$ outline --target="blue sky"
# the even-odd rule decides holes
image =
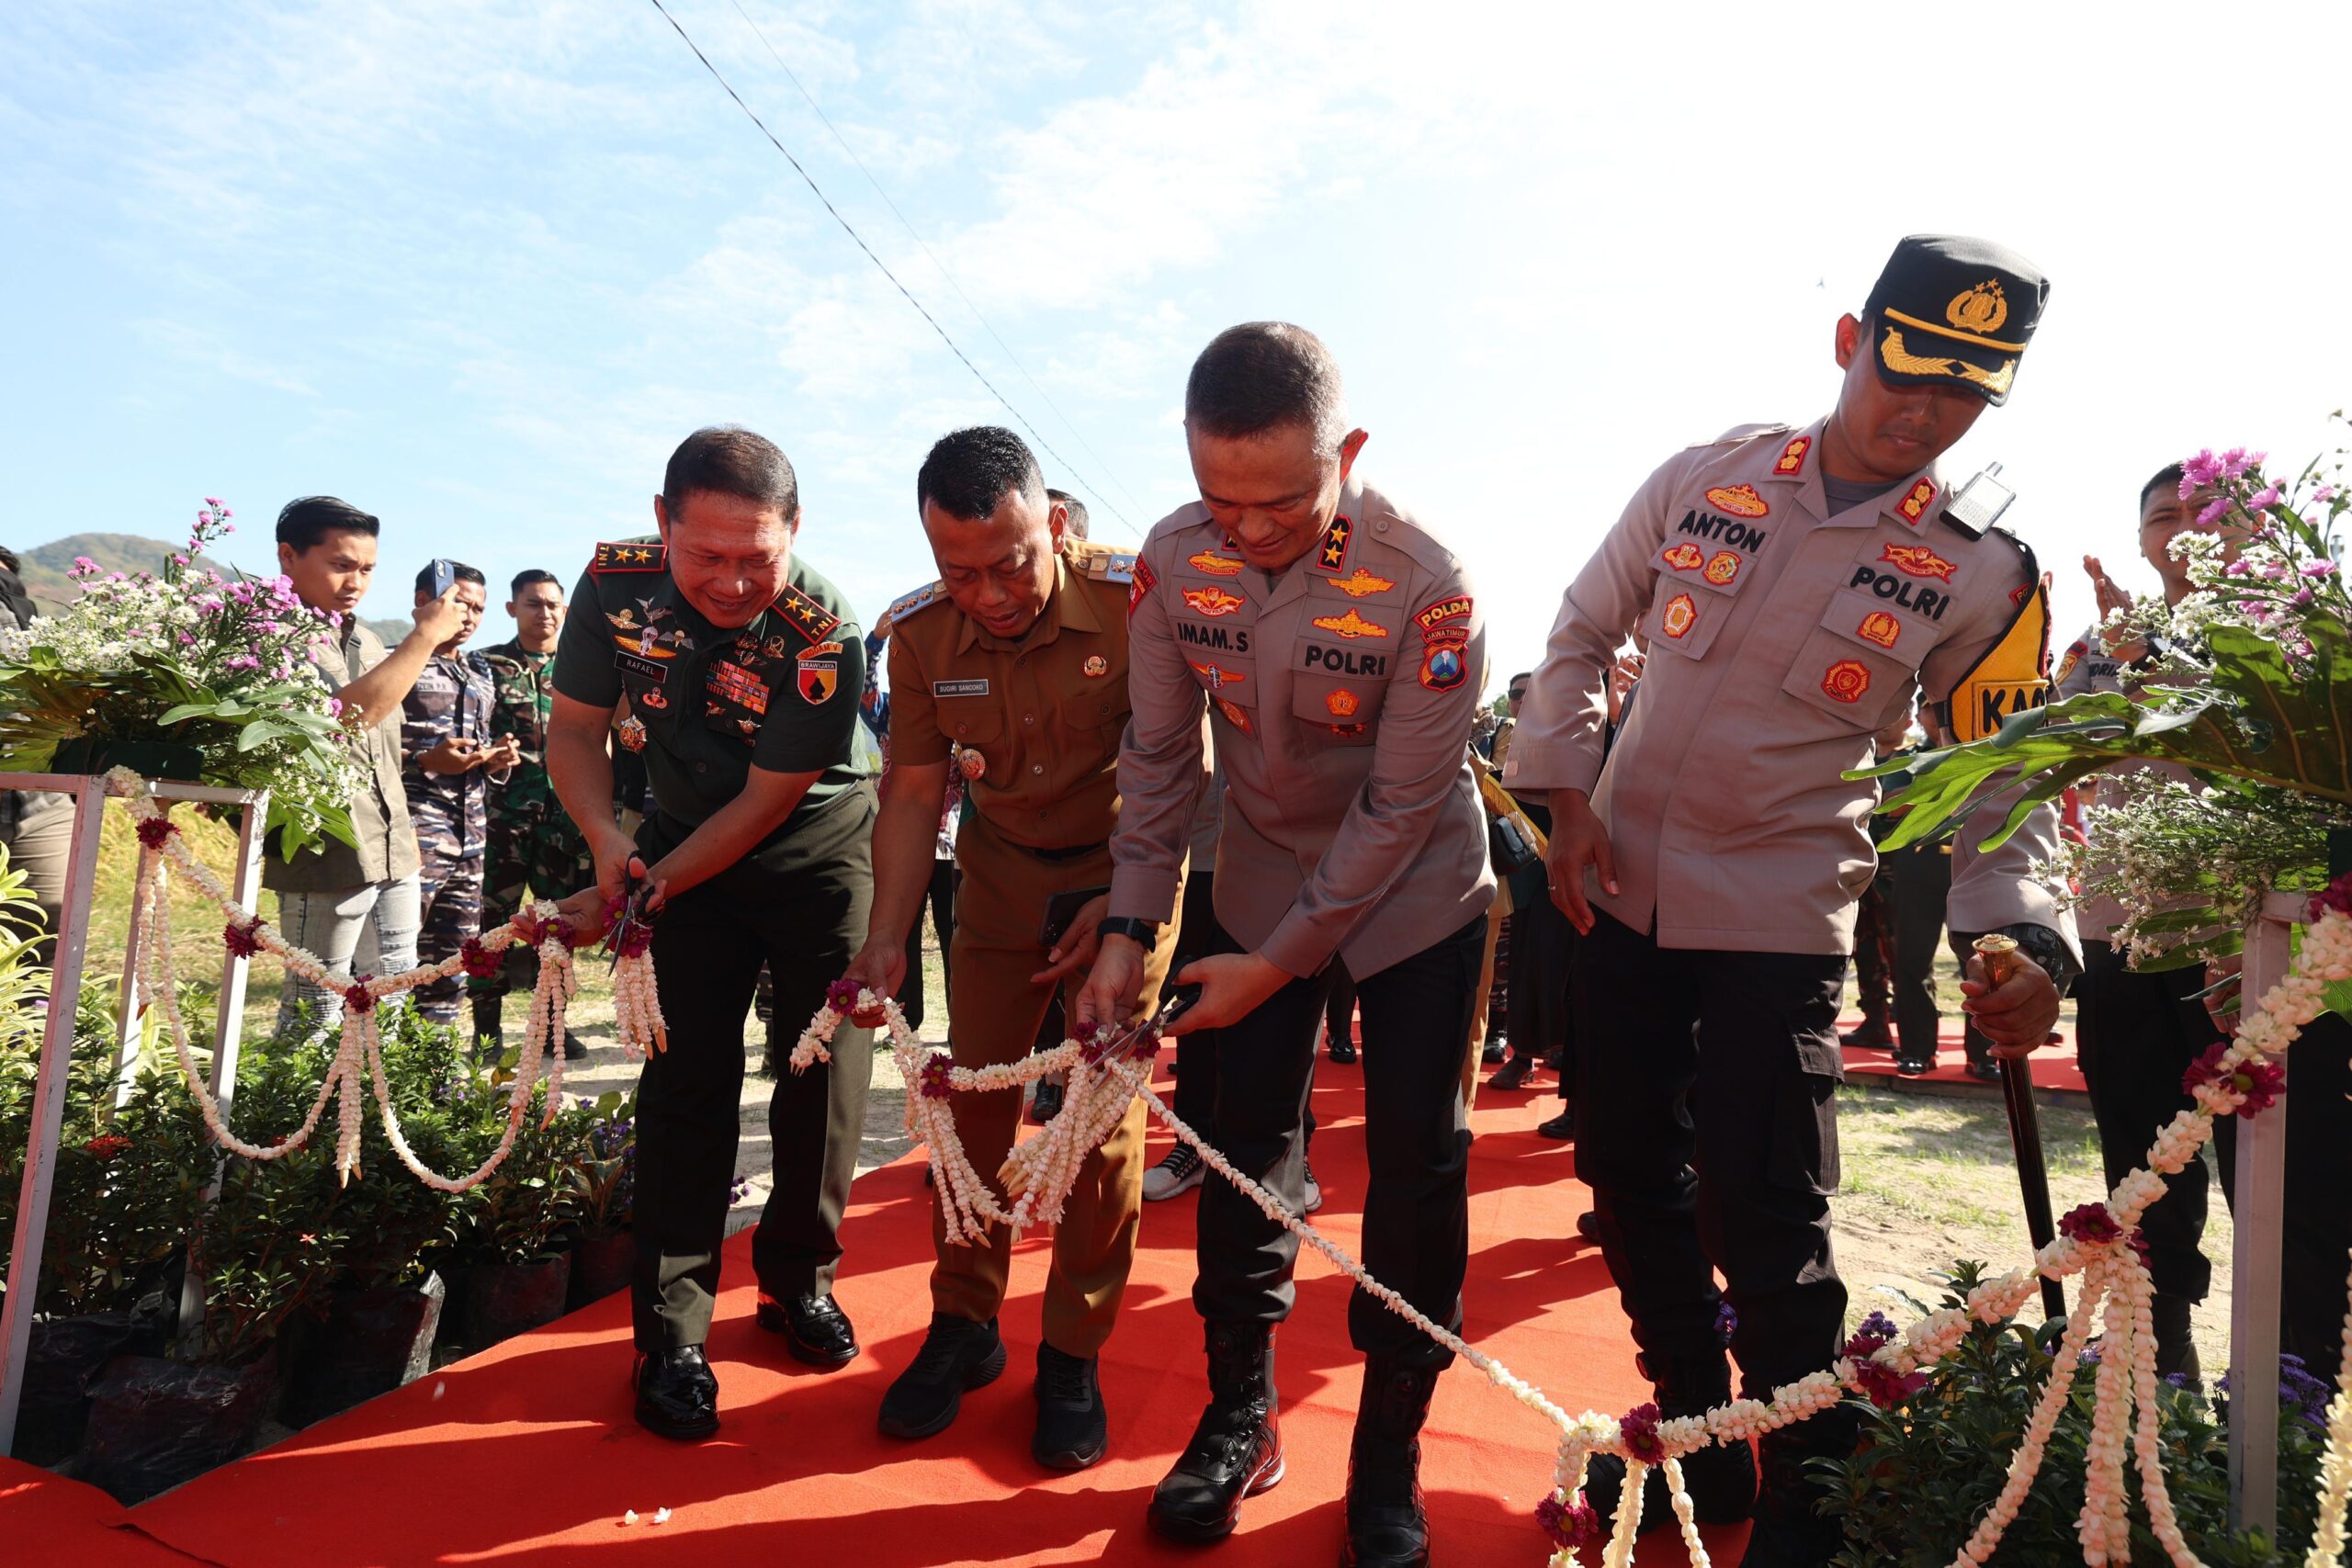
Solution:
[[[1797,7],[956,3],[873,6],[682,0],[676,15],[970,355],[1095,492],[1097,537],[1121,540],[1192,495],[1177,423],[1184,370],[1202,342],[1232,321],[1276,315],[1311,325],[1340,354],[1373,477],[1466,555],[1490,614],[1497,680],[1536,660],[1562,587],[1652,466],[1736,423],[1813,418],[1835,392],[1828,336],[1903,232],[1939,228],[1998,236],[2054,276],[2051,310],[2013,396],[1949,460],[1961,475],[1998,457],[2021,498],[2009,517],[2057,574],[2062,636],[2089,617],[2079,558],[2098,549],[2127,581],[2137,485],[2159,462],[2204,444],[2313,453],[2352,382],[2340,116],[2321,85],[2352,43],[2352,7],[2233,6],[2226,32],[2204,11]],[[17,0],[0,10],[0,265],[13,368],[0,400],[17,546],[90,528],[177,536],[203,494],[228,497],[246,526],[229,557],[259,566],[269,516],[291,494],[339,492],[385,518],[387,570],[366,613],[400,614],[410,571],[433,554],[573,576],[596,539],[645,530],[667,450],[695,424],[733,419],[778,439],[802,475],[805,555],[871,613],[933,575],[913,515],[912,474],[931,439],[953,425],[1007,417],[850,243],[645,0],[282,5]],[[755,21],[1019,360],[994,340],[777,69]]]

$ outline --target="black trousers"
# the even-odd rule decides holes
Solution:
[[[2106,942],[2085,940],[2085,970],[2076,981],[2078,1059],[2088,1086],[2109,1190],[2142,1167],[2159,1130],[2193,1103],[2181,1086],[2184,1075],[2198,1055],[2223,1037],[2196,996],[2206,985],[2204,967],[2136,974],[2126,965],[2122,953]],[[2146,1211],[2141,1225],[2155,1292],[2197,1303],[2207,1297],[2211,1265],[2200,1249],[2209,1207],[2210,1178],[2201,1158],[2165,1180],[2165,1194]]]
[[[1175,1046],[1177,1079],[1171,1103],[1175,1113],[1213,1145],[1219,1146],[1215,1119],[1218,1031],[1205,1030],[1180,1036]],[[1180,928],[1169,971],[1170,979],[1187,964],[1212,953],[1234,951],[1216,917],[1213,899],[1214,870],[1203,870],[1187,876],[1183,886]]]
[[[952,991],[952,952],[958,870],[955,861],[934,861],[927,895],[933,922],[938,937],[942,960],[944,990]],[[924,988],[922,924],[920,908],[907,936],[905,976],[897,999],[910,1029],[920,1030],[924,1021]]]
[[[717,876],[674,897],[654,925],[652,953],[670,1049],[648,1057],[638,1089],[633,1319],[636,1348],[646,1352],[703,1343],[712,1314],[738,1145],[746,1016],[762,964],[769,965],[775,989],[769,1047],[780,1064],[865,935],[872,889],[870,839],[876,801],[871,784],[845,792]],[[841,1252],[837,1235],[860,1146],[871,1058],[871,1032],[844,1025],[832,1040],[832,1063],[777,1076],[769,1112],[775,1184],[753,1240],[753,1264],[760,1287],[776,1298],[830,1292]],[[658,814],[641,828],[639,841],[649,862],[684,839],[685,826]]]
[[[1883,1027],[1892,1018],[1895,931],[1894,877],[1883,863],[1858,902],[1854,955],[1859,1002],[1866,1027],[1873,1023]]]
[[[1577,937],[1573,926],[1540,885],[1516,908],[1509,922],[1511,959],[1506,1029],[1513,1055],[1539,1059],[1555,1050],[1563,1051],[1562,1082],[1564,1096],[1574,1074],[1574,1032],[1570,1009],[1570,987]],[[1523,806],[1532,822],[1548,835],[1551,828],[1550,815],[1540,807]]]
[[[1937,1055],[1940,1019],[1934,971],[1942,942],[1951,880],[1951,861],[1941,845],[1930,844],[1896,851],[1883,857],[1881,864],[1891,872],[1894,886],[1894,940],[1893,1005],[1899,1053],[1907,1058],[1931,1062]]]
[[[1838,1348],[1847,1292],[1834,1268],[1827,1199],[1838,1182],[1834,1091],[1840,1076],[1836,1024],[1848,961],[1839,955],[1668,950],[1602,913],[1578,947],[1578,1034],[1609,1048],[1578,1053],[1577,1172],[1593,1190],[1600,1242],[1648,1366],[1710,1361],[1720,1354],[1716,1314],[1726,1297],[1739,1317],[1731,1344],[1752,1395],[1830,1365]]]
[[[1460,1079],[1484,954],[1483,915],[1419,953],[1356,981],[1363,1019],[1368,1182],[1363,1205],[1364,1265],[1432,1321],[1458,1330],[1467,1252],[1466,1177],[1469,1136]],[[1334,976],[1329,966],[1319,976],[1292,980],[1244,1020],[1217,1032],[1215,1117],[1223,1150],[1232,1163],[1295,1212],[1303,1201],[1306,1114],[1316,1036]],[[1297,1239],[1227,1181],[1211,1180],[1201,1188],[1194,1301],[1201,1316],[1211,1322],[1281,1321],[1292,1310]],[[1358,1349],[1442,1368],[1453,1357],[1360,1289],[1350,1303],[1350,1337]]]

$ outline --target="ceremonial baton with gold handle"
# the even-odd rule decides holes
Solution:
[[[2030,1236],[2037,1251],[2053,1240],[2056,1234],[2029,1059],[2000,1057],[1997,1061]],[[1983,961],[1986,982],[1996,988],[2015,974],[2020,962],[2016,939],[1993,933],[1977,938],[1973,946]],[[2063,1319],[2066,1312],[2063,1289],[2058,1281],[2045,1277],[2040,1281],[2047,1318]]]

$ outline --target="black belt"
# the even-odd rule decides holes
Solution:
[[[1086,844],[1054,848],[1048,848],[1017,844],[1013,846],[1027,854],[1046,862],[1057,863],[1085,857],[1107,848],[1108,840]]]

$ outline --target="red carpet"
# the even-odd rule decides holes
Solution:
[[[1947,1017],[1939,1034],[1935,1071],[1917,1078],[1903,1078],[1895,1073],[1892,1049],[1849,1046],[1843,1049],[1843,1066],[1849,1080],[1876,1081],[1900,1088],[1921,1084],[1945,1086],[1993,1100],[2000,1099],[2000,1086],[1970,1078],[1962,1070],[1966,1058],[1961,1021]],[[2063,1043],[2039,1050],[2030,1059],[2036,1089],[2087,1097],[2087,1085],[2081,1073],[2072,1027],[2062,1027]],[[1858,1013],[1839,1020],[1840,1032],[1855,1030],[1862,1022]]]
[[[1017,1248],[1013,1296],[1003,1321],[1012,1363],[1000,1382],[967,1397],[957,1425],[921,1445],[883,1440],[873,1423],[883,1390],[911,1356],[928,1318],[928,1194],[911,1158],[857,1182],[838,1295],[859,1326],[865,1354],[830,1376],[800,1369],[754,1327],[747,1235],[732,1242],[711,1356],[721,1381],[724,1429],[709,1443],[681,1448],[641,1432],[629,1418],[626,1314],[618,1297],[481,1355],[137,1508],[132,1522],[169,1546],[229,1568],[424,1563],[854,1562],[857,1568],[931,1568],[936,1564],[1181,1562],[1233,1565],[1335,1562],[1359,1360],[1345,1340],[1346,1283],[1311,1253],[1302,1262],[1299,1306],[1277,1342],[1289,1476],[1246,1509],[1238,1534],[1209,1556],[1160,1543],[1144,1523],[1148,1493],[1188,1436],[1204,1397],[1198,1321],[1189,1303],[1194,1196],[1148,1207],[1137,1271],[1102,1371],[1112,1423],[1112,1457],[1076,1476],[1041,1472],[1028,1457],[1032,1371],[1046,1245],[1033,1236]],[[1532,1133],[1557,1102],[1544,1095],[1491,1096],[1476,1114],[1467,1336],[1571,1408],[1623,1409],[1646,1394],[1602,1259],[1574,1228],[1586,1201],[1567,1149]],[[1539,1564],[1548,1550],[1531,1512],[1550,1483],[1550,1428],[1464,1368],[1440,1384],[1423,1467],[1439,1556],[1449,1562]],[[1320,1067],[1315,1161],[1328,1200],[1318,1222],[1352,1250],[1363,1179],[1360,1067]],[[1645,1564],[1680,1560],[1669,1530],[1651,1540]]]
[[[130,1529],[128,1513],[104,1492],[22,1462],[0,1456],[0,1562],[29,1568],[72,1563],[76,1568],[168,1568],[190,1563],[190,1559]]]

